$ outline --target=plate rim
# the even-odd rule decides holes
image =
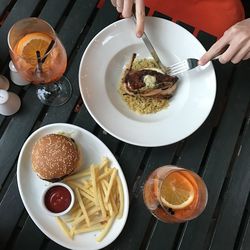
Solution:
[[[88,249],[93,250],[97,250],[106,247],[116,240],[117,238],[122,232],[125,226],[128,217],[129,209],[129,193],[126,179],[121,166],[115,156],[107,146],[96,136],[89,131],[83,128],[73,124],[65,123],[51,123],[53,124],[48,124],[41,127],[31,133],[25,141],[22,147],[18,157],[17,168],[17,173],[16,171],[18,190],[23,204],[28,214],[34,223],[40,230],[44,234],[50,239],[60,245],[67,248],[72,249],[82,249],[84,245],[76,248],[72,248],[71,246],[66,243],[59,240],[54,236],[52,237],[48,230],[44,229],[37,221],[35,217],[31,212],[29,208],[28,204],[26,204],[20,178],[21,178],[21,159],[26,147],[31,140],[36,135],[40,132],[49,128],[55,128],[60,129],[60,126],[64,126],[74,129],[78,130],[86,134],[99,143],[104,147],[107,152],[112,155],[115,161],[114,165],[119,171],[120,178],[124,179],[123,180],[124,201],[127,200],[127,203],[124,202],[124,206],[123,219],[120,231],[114,231],[119,233],[112,239],[105,244],[99,247],[93,247]]]
[[[92,39],[89,43],[82,55],[81,60],[79,66],[78,76],[79,86],[80,93],[86,108],[91,116],[100,127],[114,137],[126,143],[137,146],[146,147],[157,147],[170,145],[185,139],[191,135],[201,127],[208,117],[214,105],[215,100],[217,91],[217,80],[214,67],[211,62],[208,63],[208,67],[211,67],[211,72],[210,76],[212,79],[214,87],[214,90],[211,103],[207,113],[203,118],[198,126],[194,127],[192,131],[187,133],[184,137],[180,138],[176,138],[176,139],[171,141],[171,143],[165,142],[167,143],[147,142],[141,143],[137,140],[132,141],[111,131],[111,129],[106,126],[94,115],[85,98],[83,93],[83,89],[81,81],[81,73],[83,66],[83,62],[86,55],[89,49],[94,43],[97,38],[108,29],[120,23],[127,22],[129,19],[122,19],[112,23],[103,29],[98,32]],[[207,51],[201,42],[190,32],[180,25],[164,18],[151,16],[147,16],[144,18],[149,19],[156,20],[158,19],[167,23],[173,24],[177,26],[190,36],[191,34],[196,41],[196,42],[200,44],[205,53]]]

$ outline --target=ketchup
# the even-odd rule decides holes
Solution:
[[[71,195],[68,189],[62,186],[57,185],[59,186],[54,186],[49,189],[46,193],[44,198],[45,204],[45,205],[49,211],[56,213],[59,213],[65,211],[69,206],[71,202]]]

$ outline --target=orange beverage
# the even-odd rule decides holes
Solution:
[[[32,17],[20,20],[12,26],[8,34],[8,42],[11,59],[17,71],[21,76],[21,77],[27,81],[37,85],[37,95],[40,101],[44,104],[54,106],[58,106],[67,102],[71,96],[72,90],[69,80],[65,77],[63,75],[66,69],[67,63],[67,56],[66,51],[60,40],[51,25],[41,19]]]
[[[60,79],[65,71],[67,64],[67,57],[66,52],[59,39],[51,34],[40,32],[33,32],[25,34],[17,40],[15,44],[11,53],[12,60],[16,68],[25,80],[29,81],[35,84],[48,83],[52,83],[57,80]],[[39,69],[38,56],[39,54],[41,64]]]
[[[189,170],[188,170],[174,166],[164,166],[158,168],[151,173],[144,186],[144,201],[147,207],[155,217],[164,222],[169,223],[181,223],[195,218],[200,215],[206,206],[207,200],[207,189],[203,180],[195,173]]]

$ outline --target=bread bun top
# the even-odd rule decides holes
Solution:
[[[42,180],[43,179],[50,181],[55,181],[60,180],[64,177],[72,173],[78,166],[79,160],[79,152],[76,144],[73,139],[63,135],[59,134],[48,134],[38,139],[34,146],[32,150],[32,168]]]

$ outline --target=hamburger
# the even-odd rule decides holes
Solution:
[[[80,161],[80,156],[78,148],[74,140],[68,137],[61,134],[48,134],[38,139],[33,147],[32,152],[32,167],[34,171],[41,179],[53,182],[62,180],[65,177],[73,173],[79,167]]]

